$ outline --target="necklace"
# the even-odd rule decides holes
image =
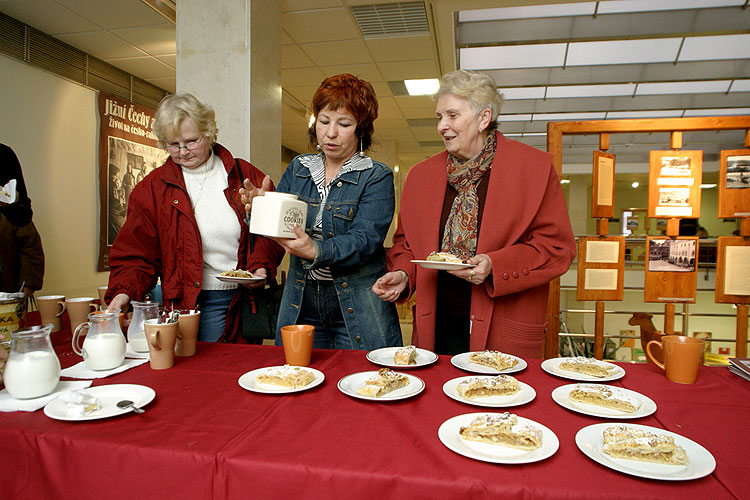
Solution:
[[[202,172],[202,177],[198,178],[198,173],[191,172],[189,176],[193,189],[189,190],[191,201],[193,212],[195,213],[198,204],[202,196],[204,184],[211,176],[215,172],[213,158],[209,158],[205,165],[205,172]],[[204,167],[202,166],[195,169],[198,170]],[[191,190],[194,193],[190,193]]]

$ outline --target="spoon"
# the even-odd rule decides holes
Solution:
[[[141,408],[134,406],[134,402],[129,400],[121,400],[123,401],[119,401],[116,405],[117,407],[123,409],[132,408],[133,412],[138,413],[143,413],[146,411]]]

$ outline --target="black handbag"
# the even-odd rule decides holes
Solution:
[[[242,288],[241,322],[242,328],[242,338],[252,344],[262,344],[264,339],[274,339],[276,334],[276,325],[283,291],[283,287],[274,279],[264,288]]]

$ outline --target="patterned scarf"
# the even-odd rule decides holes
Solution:
[[[490,133],[483,149],[476,157],[463,163],[457,158],[449,154],[447,162],[448,184],[454,188],[458,193],[454,200],[444,228],[444,234],[440,251],[449,252],[463,259],[467,259],[476,255],[478,232],[479,199],[477,193],[477,186],[483,175],[490,167],[495,156],[497,141],[495,133]]]

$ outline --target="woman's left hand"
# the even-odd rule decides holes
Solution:
[[[286,238],[268,237],[283,247],[285,251],[295,256],[309,260],[315,260],[315,249],[311,238],[299,226],[295,225],[294,230],[296,238]]]
[[[450,271],[447,272],[460,278],[465,279],[475,285],[478,285],[483,283],[491,273],[492,269],[492,263],[488,255],[484,254],[479,254],[467,260],[467,263],[474,265],[474,267],[460,270]]]
[[[264,268],[259,268],[252,271],[253,276],[265,279],[262,281],[254,281],[250,283],[241,285],[247,288],[261,288],[265,287],[268,278],[267,274],[267,270]]]

